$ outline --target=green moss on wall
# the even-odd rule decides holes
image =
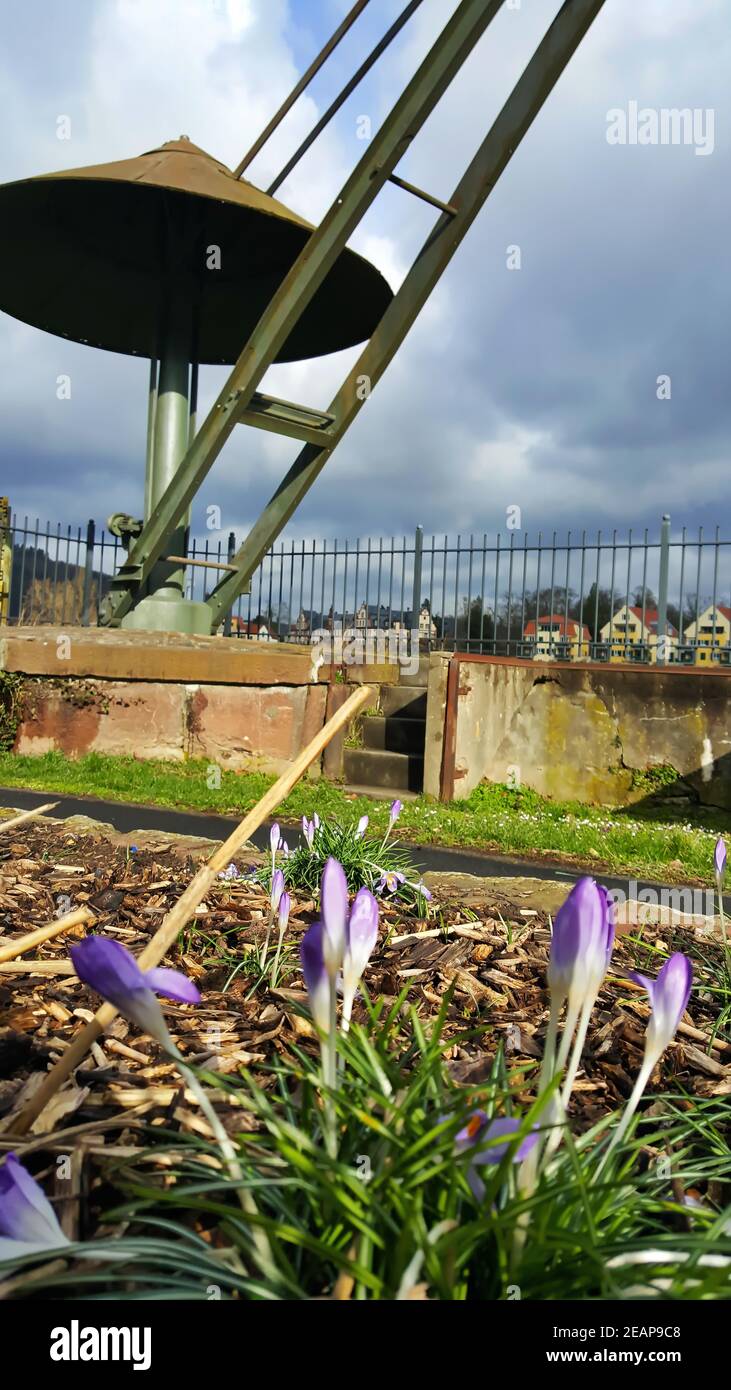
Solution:
[[[9,751],[13,750],[19,724],[23,716],[22,701],[24,678],[19,674],[4,671],[0,671],[0,750]]]
[[[672,765],[665,763],[650,766],[645,769],[633,769],[631,786],[633,791],[638,791],[648,795],[661,791],[679,780],[680,774]]]

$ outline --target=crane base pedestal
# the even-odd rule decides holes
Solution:
[[[140,600],[138,604],[126,614],[120,623],[123,629],[132,630],[176,632],[192,635],[211,636],[211,611],[207,604],[182,598],[165,597],[150,595]]]

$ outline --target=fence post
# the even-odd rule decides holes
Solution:
[[[667,513],[662,516],[660,543],[660,556],[657,633],[656,664],[665,665],[667,658],[667,607],[669,566],[670,532],[671,519]]]
[[[93,575],[93,563],[95,539],[95,521],[91,518],[87,524],[85,561],[81,621],[81,626],[89,626],[91,594]]]
[[[5,624],[10,622],[10,606],[12,579],[13,541],[11,512],[8,498],[4,497],[0,499],[0,623]]]
[[[412,599],[412,655],[419,656],[419,618],[421,603],[423,542],[423,529],[422,525],[417,525],[415,532],[414,547],[414,565]]]
[[[236,550],[236,545],[235,532],[229,532],[227,548],[227,563],[231,564],[234,558]],[[223,629],[223,637],[230,637],[232,628],[232,618],[231,607],[229,607],[224,618]]]

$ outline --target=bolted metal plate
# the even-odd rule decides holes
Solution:
[[[249,335],[314,229],[308,222],[246,180],[236,180],[228,168],[184,137],[133,159],[45,175],[0,186],[0,308],[16,318],[57,335],[111,351],[148,357],[159,357],[163,306],[171,283],[190,297],[197,332],[196,359],[205,364],[235,363]],[[334,352],[369,339],[393,295],[380,271],[348,248],[341,253],[275,360],[290,361]]]

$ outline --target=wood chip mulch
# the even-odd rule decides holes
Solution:
[[[446,990],[454,989],[447,1017],[448,1067],[458,1084],[478,1085],[487,1078],[497,1045],[504,1042],[509,1059],[524,1069],[526,1100],[541,1052],[547,1019],[546,969],[549,935],[547,915],[511,901],[509,879],[501,903],[465,908],[450,895],[434,897],[439,917],[420,922],[384,905],[382,939],[365,978],[370,994],[396,998],[404,987],[425,1023],[439,1011]],[[84,903],[96,913],[93,931],[115,937],[137,955],[190,880],[196,857],[172,837],[147,835],[135,853],[117,837],[59,822],[37,822],[5,833],[0,840],[0,945]],[[246,961],[265,935],[267,902],[260,889],[241,879],[218,882],[166,963],[186,972],[200,988],[204,1001],[195,1010],[164,1002],[170,1032],[187,1060],[227,1074],[250,1067],[266,1087],[272,1080],[267,1064],[296,1045],[317,1048],[310,1021],[293,1006],[307,1002],[295,957],[280,990],[254,989]],[[41,1148],[72,1134],[104,1144],[107,1131],[120,1131],[117,1142],[134,1144],[137,1122],[175,1124],[207,1134],[205,1121],[184,1094],[180,1077],[156,1045],[119,1016],[33,1127]],[[75,977],[68,961],[69,932],[33,951],[31,959],[48,962],[47,975],[0,968],[0,1149],[9,1149],[14,1117],[82,1023],[90,1018],[100,1001]],[[572,1103],[575,1125],[583,1129],[628,1097],[641,1059],[648,1008],[645,993],[614,973],[602,989]],[[731,1042],[713,1039],[714,1002],[696,988],[678,1036],[652,1080],[702,1097],[731,1095]],[[681,928],[643,929],[645,945],[693,951],[692,933]],[[313,900],[295,899],[287,940],[294,947],[316,914]],[[617,973],[637,963],[637,947],[620,938],[612,966]],[[242,1127],[242,1112],[212,1092],[223,1121],[233,1131]],[[257,857],[254,851],[236,862],[243,873]],[[657,968],[647,953],[642,960],[652,975]]]

